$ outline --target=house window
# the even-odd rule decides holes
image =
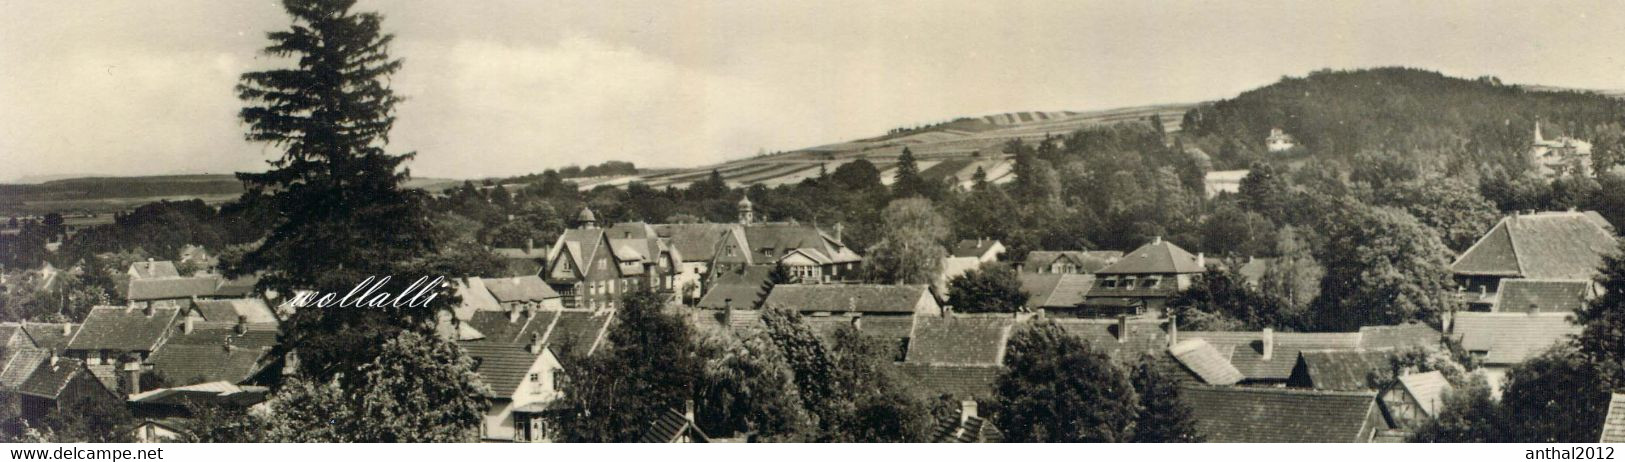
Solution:
[[[557,390],[562,388],[562,382],[561,384],[562,374],[562,370],[557,368],[553,368],[551,372],[552,380],[552,385],[553,389]]]
[[[533,373],[529,374],[529,381],[533,383],[539,383],[540,381],[540,374],[538,373]]]
[[[1152,277],[1148,277],[1142,281],[1141,288],[1153,288],[1157,286],[1160,281],[1160,278]]]
[[[1102,279],[1102,287],[1107,288],[1116,288],[1118,280],[1116,276],[1111,276]]]

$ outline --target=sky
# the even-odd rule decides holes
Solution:
[[[984,1],[729,1],[361,0],[356,9],[382,12],[404,67],[391,81],[403,97],[389,149],[418,155],[409,165],[415,177],[472,178],[512,176],[558,167],[624,159],[646,167],[690,166],[883,134],[889,128],[1012,111],[1083,110],[1213,100],[1316,70],[1399,65],[1432,69],[1463,77],[1494,75],[1507,82],[1605,89],[1625,89],[1625,9],[1608,2],[1440,1]],[[260,171],[277,150],[244,140],[234,87],[241,73],[286,64],[259,54],[267,33],[291,24],[278,1],[202,0],[83,0],[71,2],[0,0],[0,182],[60,175],[136,175]]]

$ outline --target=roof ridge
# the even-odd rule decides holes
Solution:
[[[1374,398],[1379,394],[1375,391],[1349,391],[1325,390],[1302,388],[1272,387],[1240,386],[1221,386],[1190,384],[1181,384],[1182,388],[1214,390],[1221,391],[1235,391],[1268,394],[1272,393],[1287,394],[1333,396],[1352,397],[1365,397]]]

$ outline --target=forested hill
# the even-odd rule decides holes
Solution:
[[[1437,72],[1406,68],[1382,68],[1350,71],[1318,71],[1301,78],[1291,77],[1230,99],[1202,104],[1186,112],[1181,128],[1222,167],[1241,167],[1265,153],[1264,140],[1272,128],[1282,128],[1302,146],[1302,155],[1321,158],[1349,159],[1363,151],[1393,151],[1440,156],[1449,161],[1477,160],[1512,166],[1532,139],[1534,122],[1540,120],[1546,138],[1564,134],[1595,141],[1616,136],[1625,113],[1625,100],[1594,92],[1537,89],[1504,84],[1492,76],[1469,79],[1450,77]]]

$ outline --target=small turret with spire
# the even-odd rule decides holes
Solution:
[[[596,228],[597,224],[596,216],[589,207],[584,206],[577,216],[578,227],[585,229],[589,229]]]

